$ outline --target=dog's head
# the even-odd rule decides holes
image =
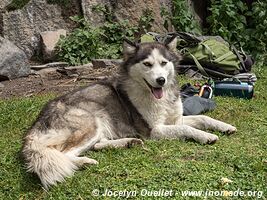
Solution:
[[[136,82],[140,85],[146,89],[151,92],[156,99],[161,99],[164,94],[164,89],[168,87],[175,79],[175,74],[174,63],[178,62],[180,58],[175,52],[176,50],[176,43],[177,45],[176,37],[174,37],[164,44],[156,42],[147,43],[135,44],[129,41],[124,41],[123,48],[124,60],[124,64],[123,66],[126,70],[129,78]]]

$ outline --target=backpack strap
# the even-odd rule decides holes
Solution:
[[[225,74],[227,73],[218,72],[218,71],[207,68],[205,70],[209,73],[217,76],[218,77],[225,78],[229,78],[233,77],[233,75]],[[211,76],[215,78],[215,77],[211,75]]]
[[[184,32],[176,32],[176,35],[182,39],[183,39],[189,44],[197,44],[201,42],[203,40],[201,40],[196,36],[192,34]]]
[[[189,54],[193,59],[197,67],[201,73],[205,76],[209,77],[209,76],[199,62],[195,56],[188,51]]]
[[[238,58],[240,62],[241,67],[244,72],[248,72],[248,70],[246,69],[244,61],[242,57],[238,51],[235,47],[235,46],[232,45],[231,47]]]

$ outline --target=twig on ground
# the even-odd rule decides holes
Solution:
[[[69,66],[68,65],[68,63],[64,62],[54,62],[52,63],[48,63],[43,65],[31,66],[30,68],[34,70],[39,70],[47,68],[63,67]]]
[[[95,77],[85,76],[81,76],[76,79],[80,80],[84,80],[82,79],[89,80],[103,80],[108,79],[108,76],[103,76]]]

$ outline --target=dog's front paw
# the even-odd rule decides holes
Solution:
[[[228,134],[232,134],[236,132],[237,130],[237,128],[229,124],[226,124],[223,128],[222,126],[221,132]]]
[[[144,144],[142,140],[140,139],[133,138],[133,140],[132,138],[129,142],[128,140],[127,146],[130,147],[138,145],[143,146]]]
[[[200,137],[199,136],[197,140],[202,144],[212,144],[219,140],[219,137],[216,135],[210,133],[206,133],[206,131],[204,135],[203,133]]]

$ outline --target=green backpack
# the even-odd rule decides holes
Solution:
[[[157,41],[162,42],[171,38],[177,35],[177,47],[178,51],[183,55],[183,59],[180,66],[192,66],[192,63],[201,73],[201,74],[207,77],[220,78],[231,77],[242,72],[248,72],[251,68],[252,63],[247,70],[247,68],[245,65],[244,59],[234,46],[231,46],[219,36],[195,36],[191,34],[182,32],[175,33],[170,33],[163,36],[153,33],[148,33],[141,38],[141,42],[148,41],[152,39]],[[248,58],[243,52],[244,57]]]

